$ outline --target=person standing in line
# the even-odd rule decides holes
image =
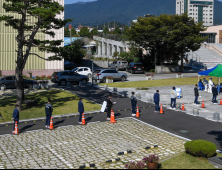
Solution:
[[[110,120],[111,110],[114,103],[113,103],[111,98],[111,94],[110,93],[107,99],[107,110],[108,108],[107,115],[107,120]]]
[[[49,97],[47,100],[47,104],[45,106],[46,122],[45,127],[48,128],[49,128],[50,124],[50,119],[52,115],[53,109],[52,105],[51,104],[51,100]]]
[[[153,112],[158,113],[159,113],[160,109],[159,111],[159,106],[160,98],[159,91],[158,89],[154,95],[155,111]]]
[[[213,98],[212,99],[212,103],[217,104],[217,100],[216,99],[218,94],[217,87],[215,84],[213,88],[212,87]]]
[[[132,116],[136,116],[136,110],[137,100],[135,96],[135,92],[132,92],[132,95],[130,99],[131,99],[132,112]]]
[[[82,115],[84,112],[84,106],[82,102],[82,98],[81,97],[78,103],[78,111],[80,115],[79,116],[79,124],[82,124]]]
[[[211,93],[212,93],[212,88],[214,84],[212,81],[212,78],[210,78],[208,85],[208,92]]]
[[[204,78],[203,77],[203,82],[205,87],[205,91],[207,91],[208,87],[208,81]]]
[[[175,87],[173,87],[171,93],[171,108],[169,109],[174,109],[175,111],[176,107],[176,103],[177,93],[175,89]]]
[[[199,106],[198,103],[199,105],[198,101],[199,93],[198,89],[198,85],[196,83],[194,90],[195,100],[194,101],[194,105]]]
[[[17,104],[16,103],[15,108],[13,112],[13,118],[12,119],[14,120],[14,124],[12,133],[14,134],[15,128],[15,124],[17,120],[17,126],[19,123],[19,105]]]

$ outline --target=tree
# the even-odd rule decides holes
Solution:
[[[139,17],[136,23],[132,23],[131,28],[129,31],[130,35],[129,36],[130,39],[140,46],[149,51],[153,51],[157,58],[157,63],[162,65],[164,61],[169,60],[176,60],[180,54],[181,61],[183,61],[184,56],[185,52],[190,50],[195,51],[200,48],[200,44],[205,39],[200,37],[200,31],[204,31],[203,23],[195,23],[195,21],[186,14],[180,15],[171,15],[163,14],[158,17],[153,16],[153,17]],[[183,71],[183,62],[181,62],[181,71]]]
[[[17,52],[17,56],[15,72],[15,80],[17,91],[17,104],[19,104],[19,108],[21,111],[21,107],[24,96],[23,77],[22,73],[26,63],[30,55],[33,55],[46,60],[61,60],[61,58],[58,54],[59,50],[58,46],[62,44],[62,40],[43,40],[35,39],[36,34],[39,32],[49,35],[53,37],[56,35],[52,29],[59,29],[65,26],[66,23],[73,20],[67,20],[57,19],[56,15],[64,11],[64,7],[57,2],[49,0],[5,0],[7,3],[3,3],[3,7],[7,12],[14,13],[18,13],[21,17],[16,18],[12,15],[14,14],[4,15],[0,17],[0,22],[5,21],[5,26],[10,26],[14,29],[16,29],[18,33],[15,38],[17,42],[18,47],[16,51]],[[41,51],[44,51],[54,53],[54,56],[47,59],[43,58],[35,53],[30,53],[30,51],[33,47],[37,48]],[[31,17],[36,20],[31,20],[30,17]]]
[[[106,26],[103,31],[104,34],[109,34],[109,30]]]
[[[131,53],[124,51],[122,52],[121,52],[119,56],[120,58],[121,59],[128,62],[128,63],[133,62],[133,56],[129,54]]]
[[[64,37],[70,37],[70,32],[68,27],[65,27],[64,30]],[[78,37],[79,36],[76,31],[74,27],[71,29],[71,37]]]
[[[90,32],[91,36],[96,35],[98,34],[98,30],[96,28],[92,28],[94,29]]]
[[[74,27],[71,29],[71,37],[78,37],[79,36],[76,31]]]
[[[75,41],[73,41],[71,46],[60,47],[59,51],[60,56],[61,56],[66,60],[70,61],[70,60],[75,63],[80,63],[80,62],[85,55],[86,53],[87,52],[83,50],[82,47],[84,45],[84,41],[80,39]]]
[[[114,52],[112,58],[113,56],[113,59],[117,58],[119,56],[119,52]]]
[[[70,32],[68,27],[65,27],[64,30],[64,37],[69,37],[70,36]]]
[[[121,31],[119,27],[117,25],[113,33],[118,35],[121,34]]]
[[[89,36],[90,35],[89,30],[87,27],[83,26],[80,31],[79,34],[81,37]]]

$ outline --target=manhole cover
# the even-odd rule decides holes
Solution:
[[[182,130],[178,132],[182,133],[188,133],[188,131],[184,130]]]

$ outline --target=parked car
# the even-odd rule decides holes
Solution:
[[[64,65],[66,65],[70,63],[69,61],[65,60],[64,61]]]
[[[70,63],[72,62],[69,63],[65,65],[64,64],[64,69],[67,70],[72,70],[80,65],[76,64],[77,63]]]
[[[93,73],[93,79],[94,79],[100,80],[100,82],[106,82],[106,77],[110,76],[113,77],[113,80],[118,80],[125,81],[127,78],[127,74],[123,73],[121,73],[113,69],[96,69]]]
[[[128,62],[126,61],[113,61],[110,65],[109,63],[109,68],[114,69],[118,70],[116,71],[122,70],[126,70],[127,66],[128,66]]]
[[[8,88],[16,88],[15,83],[15,76],[7,76],[0,78],[0,88],[3,87],[5,87],[5,89]],[[33,84],[37,82],[33,80],[23,79],[23,86],[29,88],[33,88]]]
[[[142,63],[130,63],[128,67],[127,66],[126,71],[132,73],[132,74],[139,73],[146,73],[144,71],[144,67]]]
[[[54,83],[57,83],[62,86],[66,86],[67,84],[67,82],[73,83],[76,82],[83,82],[83,84],[86,84],[89,80],[89,78],[87,76],[83,75],[81,75],[72,71],[60,71],[58,72],[54,72],[52,75],[51,81]]]
[[[90,68],[88,67],[78,67],[72,70],[73,71],[81,75],[84,75],[90,78],[91,78],[92,74],[92,72]]]

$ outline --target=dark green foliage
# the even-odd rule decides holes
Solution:
[[[187,142],[184,144],[186,152],[194,156],[199,157],[203,157],[208,158],[213,156],[217,154],[216,153],[217,148],[215,144],[214,143],[203,140],[195,140]]]
[[[109,34],[109,30],[106,26],[103,31],[104,34]]]
[[[97,29],[95,27],[90,33],[90,35],[97,35],[98,33]]]
[[[81,59],[85,56],[85,52],[82,48],[83,44],[84,46],[84,41],[80,39],[75,41],[74,41],[71,46],[60,47],[60,53],[59,51],[60,56],[61,56],[66,60],[71,61],[75,63],[80,63]]]
[[[89,36],[90,35],[89,30],[87,27],[83,26],[80,31],[79,34],[81,37]]]
[[[121,34],[121,31],[119,27],[117,25],[113,33],[118,35]]]
[[[126,25],[130,25],[131,21],[135,19],[140,16],[144,16],[145,14],[149,14],[158,16],[161,14],[176,14],[176,0],[97,0],[97,1],[84,4],[85,5],[79,4],[71,4],[65,5],[65,18],[72,18],[76,19],[72,21],[72,25],[77,27],[80,22],[84,25],[92,26],[96,27],[96,26],[101,24],[103,26],[99,29],[103,30],[104,24],[110,21],[116,21]],[[221,16],[222,12],[222,2],[217,0],[214,1],[215,4],[214,19],[214,24],[222,24],[222,20]],[[123,27],[120,24],[119,27]],[[105,25],[108,26],[108,24]]]
[[[132,23],[131,28],[129,31],[129,36],[130,40],[134,42],[145,49],[145,50],[149,50],[151,54],[153,54],[152,58],[155,58],[156,53],[157,64],[162,65],[164,61],[177,62],[180,58],[183,62],[183,59],[185,52],[189,52],[190,50],[195,51],[199,49],[201,44],[205,39],[200,37],[200,32],[205,30],[202,23],[196,23],[193,19],[189,17],[185,14],[181,15],[170,15],[164,14],[157,17],[139,17],[136,23]],[[181,67],[182,69],[183,67],[182,62]]]
[[[70,32],[68,27],[65,27],[64,30],[64,37],[70,37]],[[76,31],[74,27],[71,29],[71,37],[78,37],[79,36]]]

